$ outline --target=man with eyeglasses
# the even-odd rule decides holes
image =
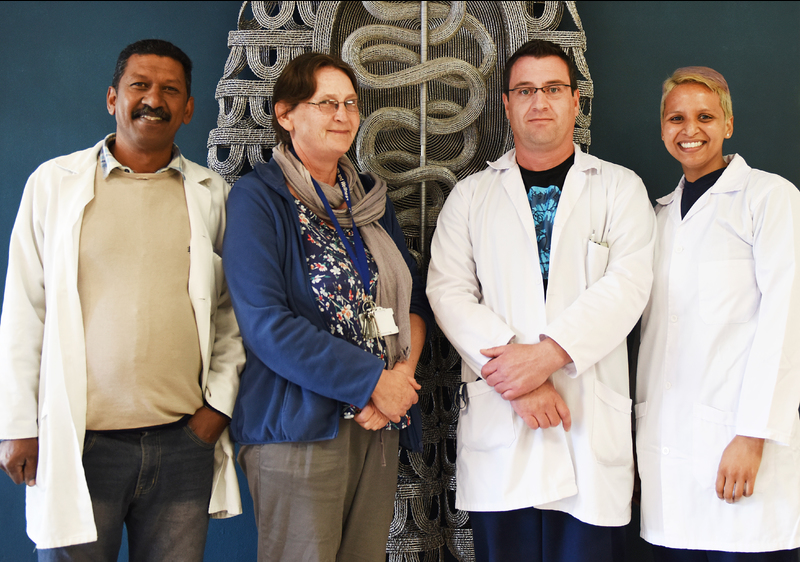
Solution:
[[[457,183],[441,211],[432,244],[427,292],[440,327],[462,357],[461,408],[458,431],[456,508],[469,510],[478,562],[515,560],[616,562],[624,557],[625,525],[630,521],[633,469],[626,337],[644,310],[651,288],[655,217],[643,183],[633,172],[581,152],[573,142],[574,125],[580,111],[575,65],[556,44],[535,40],[524,44],[505,64],[503,101],[516,146],[482,172]]]

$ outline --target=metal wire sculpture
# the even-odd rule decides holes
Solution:
[[[575,141],[588,151],[593,87],[585,57],[586,37],[574,2],[492,2],[474,1],[432,2],[245,1],[240,8],[237,30],[229,32],[230,53],[215,94],[219,104],[218,127],[208,134],[208,165],[232,183],[260,162],[268,160],[276,139],[270,123],[272,86],[290,59],[308,50],[339,55],[352,66],[358,77],[362,104],[362,126],[348,156],[363,171],[370,171],[386,179],[409,249],[425,275],[429,257],[428,246],[440,209],[455,182],[483,168],[514,145],[501,100],[502,64],[525,41],[536,38],[556,42],[574,59],[579,73],[581,111],[576,120]],[[423,453],[401,451],[398,487],[386,556],[392,562],[474,561],[468,514],[455,509],[455,439],[459,408],[454,395],[460,381],[460,358],[438,330],[424,351],[417,372],[423,416]],[[564,22],[565,8],[571,17]]]

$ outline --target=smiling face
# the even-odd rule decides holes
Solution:
[[[325,100],[334,100],[340,102],[338,110],[332,114],[326,114],[316,106],[308,103],[300,103],[290,111],[286,112],[287,106],[284,102],[275,103],[275,110],[279,124],[289,133],[294,148],[300,159],[314,177],[326,182],[331,168],[335,171],[337,162],[349,149],[358,131],[360,117],[358,112],[349,113],[342,102],[359,99],[348,76],[340,70],[332,67],[323,67],[315,72],[316,90],[313,96],[306,101],[316,103]],[[318,170],[325,178],[314,175]]]
[[[188,96],[183,66],[175,59],[154,55],[131,55],[117,88],[109,87],[107,95],[107,107],[110,114],[115,116],[117,124],[115,145],[127,153],[149,154],[170,151],[176,134],[181,125],[191,122],[194,106],[194,99]]]
[[[560,99],[547,99],[541,90],[527,99],[521,99],[512,93],[502,95],[507,117],[513,132],[519,163],[526,167],[525,161],[530,157],[540,160],[544,156],[554,161],[553,167],[566,159],[573,151],[573,136],[575,120],[580,110],[578,89],[574,93],[570,91]],[[570,79],[568,66],[560,57],[551,56],[540,58],[526,56],[517,60],[511,70],[509,84],[510,89],[525,87],[540,87],[552,84],[570,84]]]
[[[665,99],[661,128],[662,139],[669,153],[680,162],[687,180],[692,182],[707,174],[726,166],[722,151],[722,145],[725,138],[729,138],[733,131],[733,116],[726,119],[718,95],[703,84],[688,82],[675,86]]]

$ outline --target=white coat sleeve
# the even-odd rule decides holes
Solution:
[[[608,261],[605,273],[554,319],[548,325],[544,333],[558,343],[571,356],[572,362],[564,368],[568,376],[577,376],[602,359],[623,342],[640,317],[648,301],[653,282],[653,262],[656,227],[654,212],[643,183],[635,174],[618,166],[601,172],[614,174],[612,181],[616,182],[614,199],[608,213],[609,224],[607,229]]]
[[[460,183],[453,189],[441,211],[431,245],[431,256],[427,285],[427,295],[438,324],[446,337],[472,371],[478,374],[488,359],[480,353],[480,349],[507,344],[516,335],[505,321],[484,304],[481,292],[481,285],[477,276],[469,225],[470,205],[470,191],[466,188],[469,183]]]
[[[47,180],[47,173],[42,167],[38,169],[29,179],[24,190],[20,206],[12,232],[9,249],[9,262],[5,285],[2,315],[0,319],[0,426],[0,439],[13,439],[38,437],[38,395],[46,308],[43,260],[44,246],[44,217],[50,184]]]
[[[778,184],[769,189],[765,195],[751,204],[753,223],[753,251],[756,279],[761,295],[757,326],[743,380],[736,421],[736,434],[773,440],[788,444],[797,418],[800,399],[800,268],[800,194],[794,186],[781,178],[772,176]]]
[[[214,338],[205,393],[206,403],[231,418],[239,386],[240,376],[245,364],[245,354],[239,327],[237,323],[223,269],[220,261],[215,268],[216,283],[220,290],[216,308],[211,319],[214,326]],[[217,223],[217,235],[214,241],[214,253],[219,257],[222,253],[223,239],[226,223],[225,203],[230,187],[220,178],[215,178],[214,183],[213,205],[219,216]],[[217,184],[221,184],[219,190]]]

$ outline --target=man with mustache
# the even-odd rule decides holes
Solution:
[[[145,40],[131,44],[121,52],[107,97],[107,109],[116,119],[117,129],[94,147],[44,163],[29,177],[11,237],[0,337],[0,467],[17,483],[26,482],[28,534],[37,545],[39,561],[117,561],[123,525],[127,526],[130,560],[202,560],[209,516],[224,517],[241,513],[232,446],[227,430],[245,357],[222,271],[220,253],[225,224],[225,201],[230,188],[218,174],[185,159],[173,142],[178,129],[192,118],[191,61],[181,50],[164,40]]]

